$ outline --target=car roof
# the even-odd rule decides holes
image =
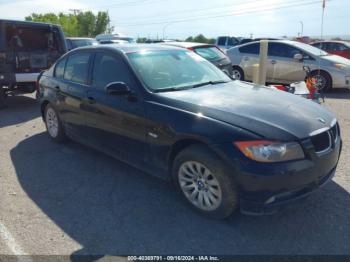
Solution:
[[[166,45],[179,47],[186,48],[190,48],[204,46],[214,46],[216,45],[202,43],[190,42],[177,42],[173,41],[175,42],[166,42],[162,43],[162,45]]]
[[[310,44],[321,43],[336,43],[349,44],[349,41],[341,40],[322,40],[318,41],[315,41]]]
[[[49,23],[39,22],[29,21],[13,20],[4,19],[0,19],[0,23],[6,22],[7,23],[20,24],[24,24],[34,26],[51,26],[60,27],[60,25]]]
[[[284,40],[284,39],[282,40],[268,40],[269,43],[283,43],[293,45],[295,45],[295,43],[301,43],[297,41],[288,40]],[[258,41],[254,41],[247,43],[245,43],[241,45],[239,45],[232,47],[232,49],[250,45],[256,43],[260,42],[260,40],[256,40]],[[264,40],[263,38],[262,40]]]
[[[174,46],[169,46],[157,44],[127,44],[123,45],[117,44],[103,44],[105,45],[100,45],[83,47],[74,50],[104,50],[108,49],[112,51],[117,51],[123,53],[131,53],[143,51],[152,51],[173,50],[177,50],[182,49]]]

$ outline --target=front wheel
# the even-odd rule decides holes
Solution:
[[[204,146],[196,145],[187,148],[178,154],[174,161],[173,168],[173,176],[178,187],[188,202],[196,209],[202,213],[211,217],[219,219],[225,218],[232,214],[238,207],[238,193],[232,178],[226,169],[225,163],[217,156]]]
[[[44,113],[46,127],[49,135],[53,140],[57,142],[61,142],[65,140],[66,137],[65,134],[62,123],[60,120],[56,110],[54,109],[52,105],[48,104],[45,109],[45,115]]]
[[[332,89],[332,82],[331,78],[328,73],[327,73],[323,71],[317,71],[319,70],[311,72],[311,78],[312,76],[315,80],[315,85],[318,90],[322,90],[326,92],[330,92]]]

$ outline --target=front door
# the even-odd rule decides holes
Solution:
[[[305,78],[305,73],[303,69],[303,61],[299,61],[294,59],[294,54],[303,54],[303,52],[296,48],[286,44],[282,43],[269,43],[268,52],[268,62],[267,77],[271,82],[278,83],[290,83],[298,81],[303,81]]]
[[[124,161],[137,165],[142,165],[148,161],[147,147],[146,142],[146,119],[143,100],[140,95],[138,85],[134,78],[126,63],[120,55],[100,51],[95,54],[92,75],[91,84],[87,93],[87,99],[84,108],[86,112],[86,122],[91,143],[103,150],[115,156]],[[108,95],[106,89],[106,85],[112,82],[124,82],[132,90],[132,94],[126,95]]]

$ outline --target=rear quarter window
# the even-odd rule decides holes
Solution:
[[[87,83],[88,75],[88,69],[89,63],[90,53],[84,53],[86,52],[82,53],[78,53],[70,55],[68,58],[64,72],[64,79],[74,82],[78,83],[85,84]]]
[[[65,58],[61,60],[56,64],[55,69],[55,71],[54,76],[58,78],[63,78],[64,74],[65,67],[67,59]]]

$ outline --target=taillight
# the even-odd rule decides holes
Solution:
[[[194,51],[194,48],[190,47],[189,47],[186,49],[193,51]]]

